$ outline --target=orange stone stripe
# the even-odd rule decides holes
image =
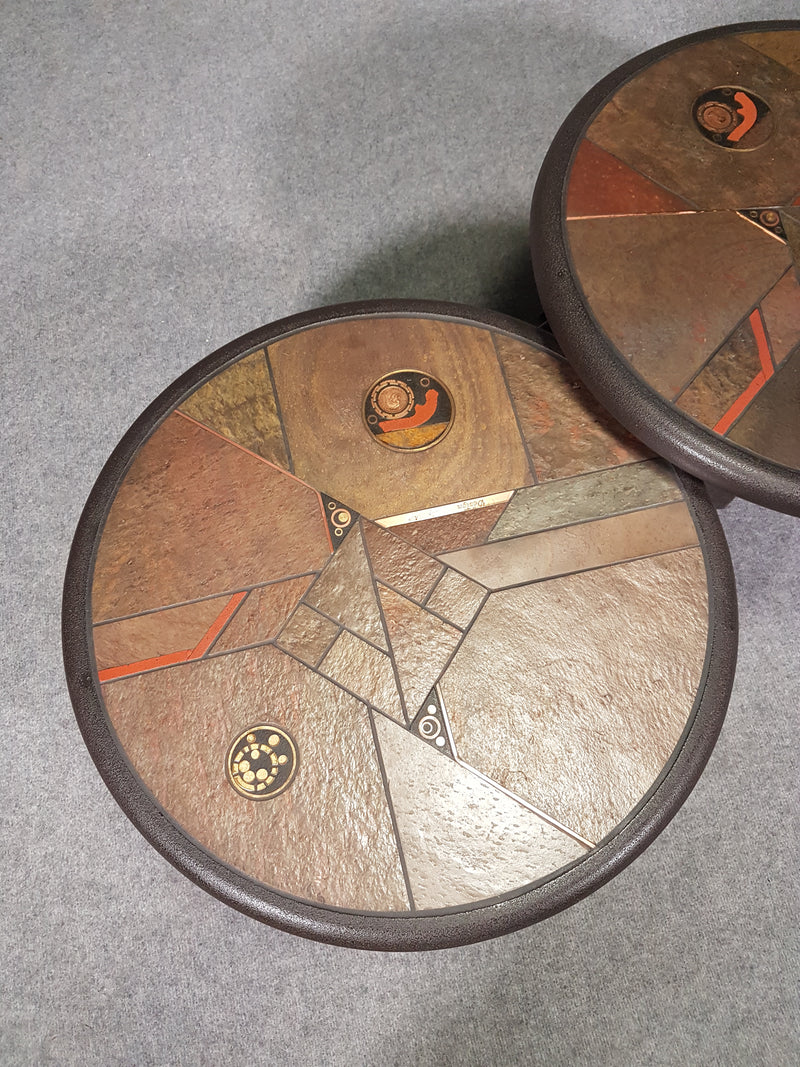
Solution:
[[[713,428],[715,432],[722,434],[726,433],[736,419],[746,408],[773,374],[774,370],[760,308],[756,308],[750,315],[749,320],[757,345],[759,358],[762,369],[753,379],[747,387]]]
[[[206,653],[247,595],[247,592],[240,592],[232,595],[223,609],[194,648],[174,652],[99,671],[98,676],[101,683],[156,669],[199,659]]]

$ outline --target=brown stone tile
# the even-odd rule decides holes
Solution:
[[[179,410],[253,452],[285,469],[290,469],[283,434],[267,366],[265,353],[263,349],[245,357],[219,373],[198,389],[180,405]]]
[[[665,552],[697,544],[698,534],[686,505],[680,502],[528,535],[443,555],[444,562],[491,589],[500,589],[576,571],[608,566],[623,560]]]
[[[440,683],[459,757],[590,840],[599,841],[632,810],[654,782],[677,743],[693,707],[704,664],[708,626],[706,573],[700,547],[492,594],[469,632]]]
[[[386,587],[378,586],[393,656],[409,715],[412,719],[421,706],[461,638],[461,632]]]
[[[442,573],[443,567],[439,562],[415,548],[393,533],[374,524],[364,522],[363,527],[366,546],[374,573],[379,580],[390,585],[418,603],[425,599]]]
[[[751,33],[739,35],[739,40],[767,56],[796,73],[800,75],[800,32],[783,30],[769,32]]]
[[[319,666],[321,672],[371,705],[391,715],[399,721],[404,721],[402,706],[390,657],[347,631],[342,631]]]
[[[502,503],[418,521],[392,527],[393,532],[403,539],[409,541],[425,552],[435,555],[443,551],[484,543],[494,525],[505,509],[507,503]]]
[[[692,205],[638,173],[588,139],[584,139],[578,147],[569,176],[566,205],[566,218],[662,212],[678,212],[692,209]]]
[[[197,602],[99,625],[92,630],[98,671],[161,656],[180,650],[193,649],[198,643],[230,599],[226,596]]]
[[[350,531],[337,551],[330,559],[306,598],[309,604],[388,652],[372,573],[365,554],[362,531],[360,525]]]
[[[140,449],[119,490],[107,518],[97,553],[92,594],[93,620],[99,621],[196,599],[318,569],[330,553],[318,496],[310,488],[176,413],[167,418]]]
[[[734,212],[710,212],[696,215],[651,215],[575,220],[568,222],[568,238],[578,280],[601,329],[640,375],[668,400],[676,396],[746,314],[782,276],[791,260],[787,246]]]
[[[277,641],[278,646],[313,667],[317,664],[331,645],[339,632],[339,626],[304,604],[300,604],[278,636]]]
[[[788,359],[759,392],[727,435],[729,439],[773,461],[800,471],[800,347]]]
[[[171,817],[204,848],[232,866],[279,891],[323,904],[365,910],[406,910],[408,902],[369,721],[363,704],[270,645],[115,682],[103,690],[112,724],[135,770]],[[257,801],[239,796],[228,783],[224,769],[228,747],[243,729],[266,721],[289,731],[299,752],[297,776],[286,792],[271,800]]]
[[[566,362],[509,337],[496,334],[495,341],[522,429],[540,482],[579,474],[640,460],[652,454],[608,415],[585,388]]]
[[[761,370],[758,348],[750,323],[747,319],[735,331],[676,401],[676,406],[708,427],[714,427]]]
[[[790,269],[777,284],[763,299],[760,306],[763,315],[771,349],[777,367],[800,342],[800,283],[796,269]]]
[[[788,244],[791,251],[796,269],[800,262],[800,208],[784,208],[781,212],[781,220]]]
[[[474,617],[487,593],[486,589],[452,570],[447,570],[426,603],[426,608],[441,615],[460,628],[465,629]]]
[[[296,607],[313,579],[311,575],[271,584],[252,590],[214,646],[214,652],[220,652],[268,641],[275,637]]]
[[[464,324],[418,318],[396,317],[341,321],[302,331],[270,346],[269,353],[296,474],[320,490],[347,503],[369,519],[400,514],[522,486],[533,482],[488,331]],[[362,405],[366,393],[380,376],[402,367],[431,373],[447,387],[453,398],[455,414],[451,431],[428,450],[413,452],[392,451],[376,442],[363,424]]]
[[[520,490],[514,496],[488,539],[493,541],[635,510],[681,499],[681,491],[670,469],[659,460],[625,465]]]
[[[586,853],[582,845],[459,765],[441,755],[413,735],[381,717],[376,717],[376,726],[415,905],[422,910],[459,906],[510,892],[551,873]]]
[[[622,161],[673,192],[705,209],[734,209],[788,203],[797,188],[798,146],[800,142],[800,77],[733,37],[695,43],[667,56],[626,82],[597,116],[586,133],[590,139]],[[768,164],[762,151],[734,151],[717,146],[700,135],[693,118],[693,104],[699,95],[709,89],[723,85],[747,87],[768,102],[774,121],[774,131],[768,143]]]

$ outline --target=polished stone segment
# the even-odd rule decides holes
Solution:
[[[708,427],[714,427],[761,371],[758,347],[750,322],[746,320],[734,332],[676,400],[676,405]]]
[[[573,572],[607,566],[623,560],[665,552],[697,544],[698,535],[688,509],[680,502],[532,534],[443,555],[444,562],[491,589],[495,590]]]
[[[603,469],[647,458],[652,454],[616,422],[592,397],[566,362],[511,337],[497,334],[495,341],[520,423],[539,482]]]
[[[251,591],[215,644],[213,651],[217,653],[268,641],[275,637],[296,607],[313,580],[313,574],[262,586]]]
[[[515,494],[488,538],[489,542],[638,509],[681,499],[681,490],[669,468],[658,460],[622,466],[520,490]]]
[[[282,428],[268,371],[264,350],[262,349],[243,358],[217,374],[180,404],[179,410],[253,452],[285,469],[289,469],[289,460],[286,451]]]
[[[798,145],[800,141],[800,76],[733,37],[726,37],[691,44],[660,59],[625,83],[596,117],[586,132],[589,139],[638,171],[702,209],[733,209],[788,204],[796,193],[798,181]],[[717,86],[740,86],[758,94],[770,107],[775,128],[764,150],[735,151],[713,144],[699,133],[692,117],[694,102],[701,93]]]
[[[277,890],[328,905],[377,910],[407,910],[408,901],[368,717],[363,704],[270,645],[114,682],[103,690],[113,727],[136,772],[171,817],[214,856]],[[290,732],[298,748],[298,771],[288,791],[267,802],[240,797],[227,782],[225,764],[228,746],[247,726],[271,722]]]
[[[597,841],[612,830],[649,790],[677,743],[694,705],[705,659],[708,619],[705,564],[699,547],[492,594],[459,649],[440,684],[459,756],[591,841]]]
[[[306,597],[307,603],[386,651],[387,647],[373,576],[364,549],[362,528],[359,524],[349,532],[336,552],[330,559]]]
[[[320,568],[330,551],[317,493],[301,483],[175,412],[158,427],[137,454],[112,504],[98,549],[92,593],[93,619],[99,621],[251,586]]]
[[[297,657],[310,666],[315,666],[332,644],[340,630],[339,626],[301,602],[278,636],[277,643],[279,647]]]
[[[650,386],[669,399],[674,399],[762,296],[779,280],[792,261],[787,246],[734,212],[710,212],[696,215],[650,215],[572,220],[567,224],[568,240],[578,281],[602,331]]]
[[[372,519],[468,499],[533,483],[532,478],[498,363],[489,331],[464,324],[407,317],[368,318],[334,322],[300,331],[269,346],[269,355],[296,475]],[[448,434],[425,451],[395,452],[378,443],[363,423],[363,401],[377,379],[403,367],[429,373],[447,387],[453,399],[454,421]]]
[[[393,527],[393,531],[402,538],[409,541],[425,552],[435,555],[443,551],[480,544],[485,542],[491,529],[502,514],[506,506],[506,502],[407,523]]]
[[[743,34],[739,35],[739,40],[769,57],[800,75],[800,32],[784,30],[779,32],[769,31]]]
[[[403,713],[391,660],[388,655],[347,631],[342,631],[318,667],[321,672],[371,705],[402,721]]]
[[[799,347],[760,391],[727,435],[729,439],[774,461],[796,470],[800,468],[800,352]]]
[[[457,906],[507,893],[545,876],[586,854],[584,846],[458,764],[443,757],[424,742],[382,718],[376,716],[376,726],[415,906],[420,910]]]
[[[485,588],[453,570],[447,570],[438,583],[425,605],[427,609],[445,617],[449,621],[463,630],[473,619],[487,593]]]
[[[693,206],[634,170],[589,140],[585,138],[579,145],[572,165],[567,192],[566,218],[684,211],[692,210]]]
[[[420,551],[392,532],[374,524],[364,522],[363,529],[368,555],[377,578],[418,603],[423,602],[442,573],[444,567],[436,560]]]
[[[95,626],[93,630],[95,657],[98,670],[119,666],[168,654],[175,651],[194,648],[226,605],[229,597],[218,597]]]
[[[796,268],[790,268],[772,290],[763,299],[760,305],[774,361],[777,367],[800,342],[800,282]]]
[[[406,709],[410,718],[414,717],[461,639],[461,632],[387,587],[379,586],[381,601],[392,651],[405,701]]]

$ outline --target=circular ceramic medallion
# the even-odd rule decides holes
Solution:
[[[163,393],[128,432],[101,475],[80,522],[68,571],[63,614],[67,671],[78,720],[105,780],[134,823],[172,862],[219,897],[256,917],[308,936],[363,948],[435,948],[491,937],[550,915],[603,883],[650,841],[682,802],[701,770],[718,733],[732,680],[736,623],[730,564],[716,514],[695,482],[674,472],[608,419],[536,332],[509,319],[454,306],[392,303],[331,308],[264,327],[207,358]],[[366,409],[411,419],[425,403],[450,429],[432,448],[385,448],[363,416]]]
[[[531,241],[536,279],[548,319],[564,351],[594,393],[630,429],[662,455],[705,480],[770,507],[800,515],[800,22],[743,25],[709,31],[665,45],[624,65],[588,93],[562,126],[544,163],[534,195]]]

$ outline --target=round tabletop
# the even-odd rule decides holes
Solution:
[[[543,164],[533,199],[531,242],[537,285],[550,324],[563,351],[598,398],[626,426],[661,455],[704,480],[766,506],[800,515],[800,22],[772,22],[717,28],[672,42],[632,60],[604,79],[581,100],[559,131]]]
[[[116,799],[145,836],[175,865],[216,896],[258,919],[306,936],[359,948],[436,949],[490,937],[542,919],[602,885],[652,840],[688,795],[715,743],[733,681],[737,611],[730,562],[717,516],[699,484],[657,459],[602,412],[540,333],[513,320],[452,305],[383,302],[323,309],[258,329],[205,359],[166,390],[133,425],[102,471],[79,523],[68,568],[64,601],[64,657],[76,715],[92,756]]]

